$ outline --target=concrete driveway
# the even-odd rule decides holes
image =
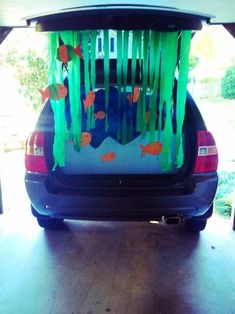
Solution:
[[[9,314],[50,314],[71,314],[128,313],[132,314],[181,313],[235,313],[235,235],[228,221],[215,216],[210,221],[206,230],[199,235],[189,235],[177,226],[169,226],[162,224],[153,224],[145,222],[82,222],[68,221],[62,231],[46,231],[40,229],[32,216],[23,183],[23,154],[18,152],[8,155],[9,169],[5,167],[3,173],[8,173],[4,180],[11,184],[9,189],[5,184],[4,196],[5,213],[0,216],[0,282],[1,286],[0,301],[0,313]]]

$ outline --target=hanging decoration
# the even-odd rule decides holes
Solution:
[[[99,147],[106,137],[110,137],[122,145],[126,145],[139,136],[143,138],[149,137],[149,144],[139,146],[140,157],[153,156],[150,158],[158,158],[161,154],[161,167],[164,172],[170,171],[173,165],[180,168],[184,162],[183,135],[183,124],[184,120],[188,71],[188,59],[191,36],[191,31],[172,32],[159,32],[151,30],[84,30],[49,33],[49,69],[48,73],[49,85],[44,91],[40,90],[43,102],[49,99],[54,113],[55,127],[55,135],[53,148],[54,160],[54,170],[57,166],[63,167],[65,163],[65,143],[69,137],[75,149],[80,153],[88,146]],[[118,160],[118,155],[113,151],[108,151],[99,158],[104,163]],[[172,152],[172,146],[173,136],[175,140],[175,156]],[[178,81],[175,79],[176,75],[177,63],[178,65]]]
[[[57,59],[62,62],[62,64],[68,72],[68,70],[67,65],[69,61],[73,60],[76,56],[80,57],[82,59],[83,57],[80,44],[75,48],[74,48],[70,45],[64,45],[64,43],[61,37],[59,37],[59,46],[57,50]]]
[[[58,84],[52,84],[47,87],[44,91],[40,90],[38,91],[41,93],[42,99],[43,104],[46,100],[47,99],[58,100],[64,98],[67,94],[67,89],[64,85],[60,84],[56,83]]]

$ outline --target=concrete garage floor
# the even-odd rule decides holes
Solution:
[[[64,229],[60,231],[45,231],[39,227],[30,213],[30,209],[23,183],[23,154],[8,154],[2,169],[4,212],[0,217],[0,314],[97,314],[102,313],[135,314],[186,314],[235,313],[235,233],[228,222],[216,216],[209,220],[208,228],[199,235],[185,233],[180,227],[161,224],[152,224],[145,222],[85,222],[67,221]]]
[[[206,231],[199,235],[189,235],[176,226],[159,225],[140,222],[127,223],[123,222],[80,222],[68,221],[63,231],[45,231],[37,226],[35,221],[28,215],[22,219],[17,215],[6,213],[0,217],[0,246],[1,250],[0,261],[0,313],[8,314],[31,313],[69,314],[128,313],[132,314],[173,313],[235,313],[235,234],[228,223],[215,217],[211,221]]]

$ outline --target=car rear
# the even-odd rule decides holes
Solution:
[[[58,168],[53,172],[53,143],[54,139],[53,124],[53,113],[48,103],[39,118],[36,130],[30,135],[27,142],[25,159],[26,167],[26,186],[32,205],[39,214],[57,218],[117,220],[146,220],[159,219],[163,217],[189,217],[200,216],[206,213],[212,204],[217,185],[217,169],[218,157],[214,139],[211,133],[207,131],[202,118],[192,98],[188,95],[187,99],[184,129],[184,150],[185,154],[183,166],[175,172],[166,174],[160,173],[149,173],[115,174],[75,173],[72,165],[69,174],[69,164],[65,170]],[[125,161],[131,163],[131,157]],[[68,142],[67,147],[72,144]]]
[[[63,31],[50,34],[51,45],[49,49],[52,59],[49,69],[51,84],[43,93],[43,99],[49,98],[38,120],[35,130],[27,139],[25,160],[26,168],[25,182],[28,194],[31,201],[33,214],[39,219],[141,220],[178,219],[192,219],[205,220],[212,214],[213,200],[217,185],[217,168],[218,158],[216,146],[212,134],[208,132],[200,113],[193,99],[186,92],[188,64],[187,58],[191,33],[190,29],[200,29],[203,20],[209,21],[207,17],[154,7],[136,6],[121,6],[82,8],[74,11],[71,16],[71,22],[67,26],[63,23],[66,13],[39,17],[37,28],[43,31]],[[81,24],[79,19],[84,15],[91,18]],[[79,26],[79,32],[62,32]],[[177,80],[174,78],[176,64],[178,68]],[[56,74],[60,79],[60,84],[55,84]],[[58,85],[65,91],[61,97]],[[141,31],[137,22],[137,17],[141,20]],[[101,19],[103,30],[99,29]],[[124,20],[124,24],[116,23]],[[149,17],[148,23],[143,22]]]

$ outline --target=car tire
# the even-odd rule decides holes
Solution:
[[[37,219],[39,226],[45,229],[60,229],[64,226],[63,219],[46,218],[37,218]]]
[[[187,231],[196,233],[201,231],[205,229],[206,228],[207,220],[208,219],[198,219],[193,218],[189,219],[185,219],[184,222],[184,227]]]

